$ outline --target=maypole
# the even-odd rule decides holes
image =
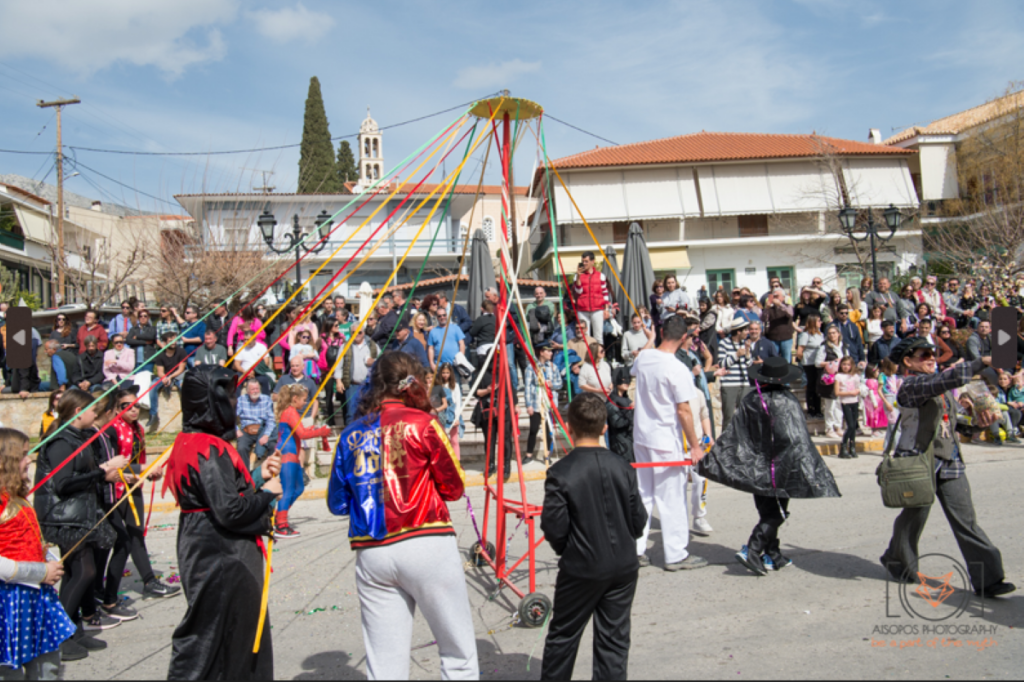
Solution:
[[[536,592],[535,550],[543,541],[543,537],[537,538],[535,521],[541,514],[542,506],[529,504],[526,499],[525,479],[519,446],[518,417],[511,378],[511,369],[504,324],[498,324],[491,364],[492,388],[492,422],[496,419],[496,428],[489,428],[488,441],[495,440],[495,476],[492,483],[489,468],[485,469],[485,501],[483,531],[480,542],[471,549],[471,559],[478,565],[487,564],[495,573],[499,590],[505,585],[521,599],[517,610],[523,623],[532,627],[539,627],[546,621],[551,609],[551,602],[547,596]],[[511,318],[512,297],[516,292],[519,260],[514,188],[512,178],[512,160],[516,136],[511,128],[514,119],[517,129],[520,122],[538,118],[544,110],[536,103],[522,99],[509,97],[506,92],[504,96],[480,101],[469,112],[475,116],[493,121],[501,116],[500,153],[502,173],[503,228],[500,232],[500,263],[506,284],[498,288],[496,319],[512,326],[518,339],[525,339],[525,334],[516,326],[523,324]],[[529,546],[526,554],[509,566],[507,554],[509,539],[507,517],[514,514],[527,528]],[[521,499],[514,499],[506,495],[503,471],[508,457],[515,457]],[[528,560],[528,592],[524,592],[513,583],[510,576],[524,560]],[[487,541],[492,503],[495,524],[493,545]],[[512,452],[506,451],[507,428],[511,428]],[[493,122],[491,134],[498,141],[499,131]],[[510,424],[506,424],[506,416],[511,416]]]

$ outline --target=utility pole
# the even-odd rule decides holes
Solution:
[[[57,157],[56,161],[58,184],[58,227],[57,231],[58,243],[58,256],[56,265],[58,273],[58,292],[60,305],[66,304],[65,289],[65,258],[64,235],[63,169],[63,161],[61,127],[61,112],[63,106],[81,103],[79,98],[73,97],[69,99],[61,99],[48,102],[39,99],[37,106],[41,108],[55,107],[56,111],[57,135]]]

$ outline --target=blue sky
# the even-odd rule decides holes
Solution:
[[[1024,77],[1024,4],[1017,2],[893,2],[822,0],[759,2],[443,2],[352,3],[311,0],[292,2],[86,0],[0,0],[0,149],[46,151],[55,143],[52,111],[36,108],[35,100],[77,94],[84,103],[65,110],[64,144],[108,149],[167,152],[245,149],[299,142],[309,76],[320,77],[332,136],[355,133],[369,105],[382,126],[449,108],[503,88],[542,104],[549,114],[620,144],[704,130],[785,133],[819,133],[864,141],[871,126],[884,134],[968,108],[1002,93],[1010,82]],[[154,157],[76,152],[80,175],[69,179],[66,187],[81,194],[167,212],[174,193],[247,190],[263,180],[257,170],[273,170],[277,191],[294,191],[299,151],[293,149],[214,157]],[[385,162],[397,162],[453,117],[451,113],[384,133]],[[557,157],[607,144],[550,120],[545,125],[550,155]],[[0,172],[42,178],[53,163],[45,157],[0,153]]]

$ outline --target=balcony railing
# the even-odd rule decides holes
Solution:
[[[264,243],[231,244],[217,243],[204,246],[200,245],[186,245],[184,249],[186,257],[197,251],[207,250],[218,251],[242,251],[263,250],[268,257],[280,256],[267,248]],[[432,255],[459,255],[462,250],[462,240],[458,238],[438,237],[431,252]],[[402,255],[413,241],[410,239],[388,239],[375,251],[375,256]],[[410,254],[424,255],[430,248],[431,238],[424,234],[416,243]],[[318,254],[314,254],[311,258],[325,257],[343,244],[344,240],[331,239]],[[357,250],[364,240],[356,238],[352,240],[341,251],[339,255],[350,256]],[[373,247],[373,242],[360,251],[360,255],[366,255]],[[305,242],[312,246],[316,241],[311,238]]]
[[[24,251],[24,247],[25,241],[23,236],[6,230],[0,230],[0,245],[21,251]]]

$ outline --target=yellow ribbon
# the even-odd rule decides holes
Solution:
[[[261,604],[256,636],[254,644],[253,653],[258,653],[268,608],[269,591],[271,572],[271,563],[273,547],[273,535],[272,532],[267,541],[265,578],[261,598]],[[272,513],[271,522],[271,528],[275,527],[275,523],[276,513]]]
[[[134,516],[136,526],[141,526],[141,525],[137,509],[131,496],[127,491],[131,489],[124,475],[123,471],[119,469],[118,472],[119,476],[125,487],[130,507]]]

